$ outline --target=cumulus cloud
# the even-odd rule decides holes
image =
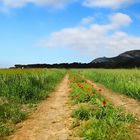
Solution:
[[[118,13],[111,15],[109,19],[111,23],[103,25],[97,24],[90,24],[89,27],[82,26],[71,28],[66,28],[61,30],[57,32],[52,33],[51,35],[46,38],[39,41],[38,46],[41,47],[66,47],[71,48],[77,50],[83,51],[89,55],[89,51],[92,54],[98,52],[105,50],[106,51],[111,52],[110,54],[114,55],[123,51],[134,49],[138,49],[139,47],[140,41],[140,37],[132,36],[120,31],[122,27],[127,26],[132,22],[132,19],[127,15],[121,13]]]
[[[130,24],[131,22],[132,24],[132,20],[128,15],[121,13],[116,13],[118,14],[114,14],[110,16],[110,19],[114,25],[115,26],[119,27],[124,26],[126,26]]]
[[[66,4],[75,0],[0,0],[1,4],[2,3],[4,7],[11,8],[19,8],[25,6],[27,4],[31,3],[32,4],[44,6],[53,7],[62,7]]]
[[[136,1],[130,0],[0,0],[0,4],[4,5],[3,6],[3,7],[10,8],[20,8],[30,3],[33,4],[42,6],[51,7],[59,8],[62,7],[66,4],[73,2],[78,2],[83,5],[89,7],[100,7],[115,8],[119,8],[119,7],[128,5],[132,3],[138,2],[140,0],[134,0]]]
[[[92,22],[94,18],[95,17],[89,16],[87,17],[82,19],[81,22],[82,25],[87,25],[91,23],[92,23]]]
[[[83,5],[90,7],[101,7],[114,8],[118,8],[123,5],[124,6],[128,5],[134,2],[133,0],[85,0],[83,3]]]

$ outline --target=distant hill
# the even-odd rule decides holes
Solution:
[[[133,51],[128,51],[121,54],[115,57],[110,58],[104,57],[98,58],[92,61],[91,64],[95,65],[94,66],[100,67],[111,68],[109,67],[114,68],[124,68],[122,67],[127,68],[136,67],[140,67],[140,50],[131,50]]]
[[[76,62],[72,63],[68,63],[52,64],[33,64],[23,65],[19,64],[15,65],[16,66],[11,68],[22,68],[20,69],[27,68],[132,68],[139,67],[140,69],[140,50],[134,50],[132,51],[128,51],[119,55],[115,57],[110,58],[104,57],[98,58],[89,63],[78,63]]]

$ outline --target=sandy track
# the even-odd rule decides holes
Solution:
[[[8,138],[10,140],[68,140],[71,132],[70,131],[71,121],[72,121],[70,116],[71,114],[71,108],[69,104],[68,103],[68,89],[69,91],[68,82],[68,75],[66,75],[64,79],[60,84],[55,92],[51,94],[49,98],[41,103],[38,108],[33,114],[30,118],[22,123],[22,128],[20,129],[13,135]]]

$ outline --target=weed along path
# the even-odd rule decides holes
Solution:
[[[41,103],[38,108],[29,119],[22,123],[22,127],[14,134],[7,139],[11,140],[68,140],[70,135],[71,135],[70,129],[72,120],[70,116],[71,116],[71,107],[69,104],[68,92],[69,90],[68,79],[68,75],[66,75],[64,79],[60,84],[54,93],[51,94],[49,98]]]

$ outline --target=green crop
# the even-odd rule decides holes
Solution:
[[[140,70],[136,69],[129,70],[123,69],[90,69],[92,70],[86,69],[88,70],[81,70],[81,75],[83,75],[87,78],[95,82],[103,84],[107,87],[113,90],[114,91],[124,94],[133,98],[136,99],[140,100]]]

